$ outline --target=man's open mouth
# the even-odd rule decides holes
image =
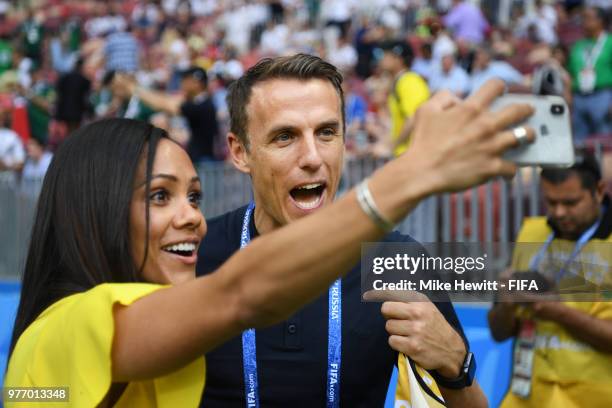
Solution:
[[[316,208],[322,203],[326,186],[326,182],[317,182],[313,183],[305,184],[294,188],[290,190],[290,194],[296,206],[304,210],[308,210]]]

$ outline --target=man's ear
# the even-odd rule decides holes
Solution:
[[[231,132],[227,133],[227,139],[231,160],[235,167],[240,171],[247,174],[250,174],[250,166],[248,154],[246,148],[243,143],[238,137],[238,136]]]

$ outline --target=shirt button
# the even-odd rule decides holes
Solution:
[[[295,334],[297,330],[297,326],[294,324],[289,324],[287,327],[287,331],[291,334]]]

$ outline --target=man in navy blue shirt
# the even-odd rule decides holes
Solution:
[[[282,323],[232,339],[207,355],[207,379],[202,407],[235,407],[260,405],[266,407],[305,406],[381,407],[384,403],[391,373],[400,351],[444,381],[457,385],[455,389],[440,387],[448,406],[486,406],[486,400],[477,384],[462,383],[462,367],[468,352],[462,329],[451,303],[412,303],[388,302],[383,305],[361,302],[359,264],[325,294]],[[240,208],[209,221],[207,234],[201,246],[197,270],[199,276],[212,272],[249,241],[318,210],[333,200],[340,180],[344,149],[344,107],[340,76],[334,67],[316,57],[299,54],[295,56],[263,60],[232,85],[228,95],[231,125],[228,141],[232,160],[237,169],[251,176],[254,196],[253,206]],[[414,242],[408,237],[393,232],[384,239],[391,242]],[[304,251],[308,250],[308,237],[304,237]],[[335,325],[336,314],[340,323]]]

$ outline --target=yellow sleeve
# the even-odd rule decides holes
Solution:
[[[531,260],[537,253],[550,234],[551,230],[545,217],[529,217],[524,220],[516,240],[516,244],[512,256],[512,268],[516,271],[528,271]]]
[[[548,226],[546,217],[528,217],[523,222],[516,241],[526,243],[544,243],[548,238],[552,231],[549,225]]]
[[[397,84],[397,91],[402,113],[408,117],[410,117],[414,115],[419,106],[429,99],[430,93],[426,82],[418,74],[412,73],[407,73],[401,77]]]
[[[612,320],[612,302],[593,302],[590,314],[595,317],[599,319]]]
[[[95,407],[104,398],[111,384],[111,349],[114,332],[114,321],[113,308],[114,304],[129,305],[140,298],[164,287],[160,285],[135,283],[136,284],[102,284],[87,291],[64,298],[49,307],[32,323],[19,339],[9,362],[5,386],[20,387],[69,387],[69,404],[44,403],[39,406],[50,407],[56,406]],[[202,360],[199,368],[202,388],[204,383],[204,368]],[[165,383],[172,383],[172,379],[162,377]],[[135,388],[137,384],[142,390],[142,384],[135,383]],[[16,402],[15,407],[23,406]],[[196,393],[202,391],[201,387]]]

